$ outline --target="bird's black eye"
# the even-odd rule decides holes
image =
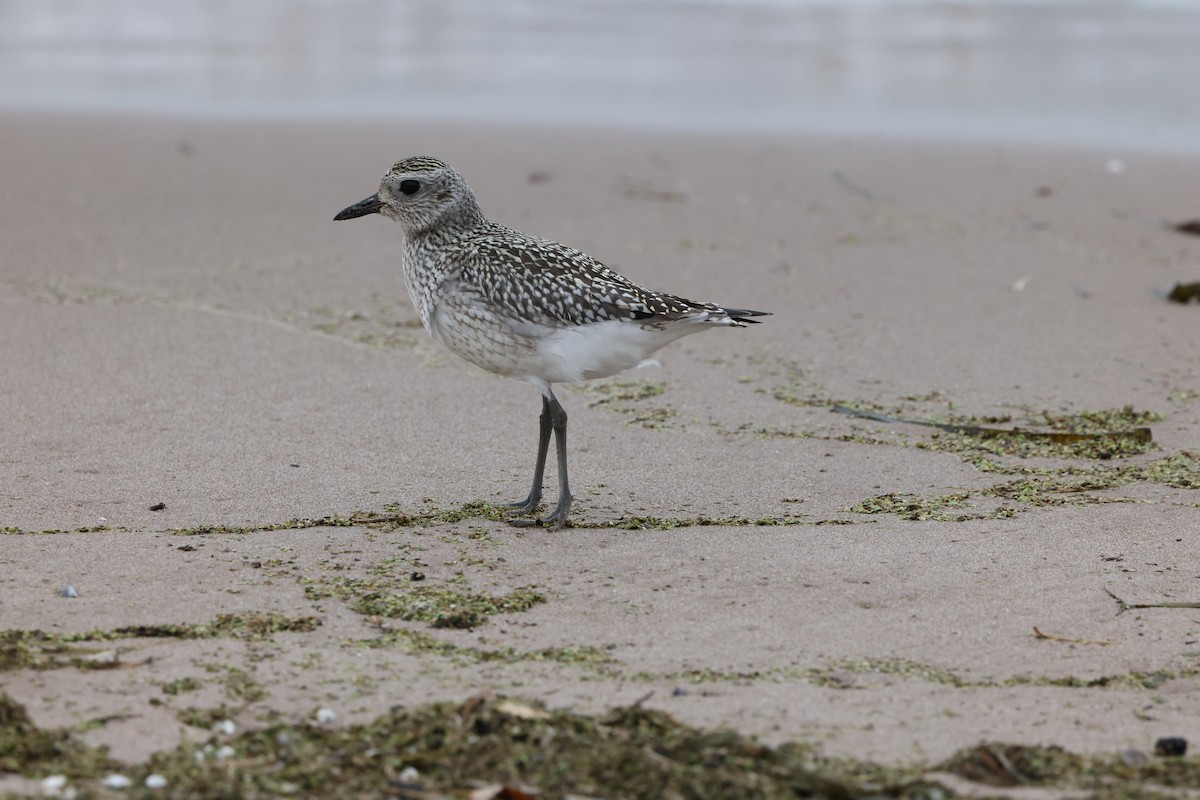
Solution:
[[[400,182],[399,188],[402,193],[406,195],[412,195],[420,191],[421,185],[419,181],[412,179],[407,179]]]

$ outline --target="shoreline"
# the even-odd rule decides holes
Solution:
[[[709,126],[688,120],[628,125],[601,119],[520,119],[456,113],[425,115],[412,122],[404,116],[346,112],[312,113],[301,111],[290,113],[243,110],[223,112],[128,108],[24,107],[0,107],[0,121],[12,123],[33,120],[72,120],[113,123],[138,122],[159,125],[195,125],[212,128],[289,129],[357,129],[379,126],[395,126],[400,133],[408,126],[422,132],[451,130],[458,136],[462,131],[482,127],[489,135],[495,130],[507,136],[529,133],[608,138],[624,136],[659,140],[669,136],[692,142],[719,140],[788,144],[820,143],[875,144],[914,148],[943,146],[968,150],[981,148],[1026,150],[1032,153],[1092,153],[1106,158],[1139,156],[1175,159],[1200,158],[1200,140],[1183,132],[1166,141],[1132,134],[1119,138],[1059,138],[1030,131],[1000,135],[982,130],[959,129],[931,122],[905,130],[873,130],[862,125],[828,126]]]

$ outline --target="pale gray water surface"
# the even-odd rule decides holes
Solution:
[[[969,137],[1200,151],[1200,3],[1085,0],[1078,2],[917,2],[913,0],[742,0],[50,0],[0,0],[0,110],[37,109],[122,111],[229,116],[448,118],[698,129]]]

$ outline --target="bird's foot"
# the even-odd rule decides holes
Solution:
[[[522,516],[534,513],[540,507],[541,501],[541,495],[532,493],[523,500],[510,503],[506,503],[503,507],[507,509],[507,513],[511,516]]]
[[[572,502],[569,496],[565,501],[561,501],[549,515],[539,518],[517,518],[509,520],[509,524],[515,527],[544,527],[551,531],[557,531],[567,525],[568,513]]]

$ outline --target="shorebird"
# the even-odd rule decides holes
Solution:
[[[542,403],[533,484],[525,499],[510,504],[513,525],[561,528],[567,521],[572,501],[568,478],[566,436],[567,414],[552,391],[552,385],[610,376],[638,365],[655,351],[682,337],[713,327],[743,327],[769,312],[721,307],[642,288],[579,250],[488,221],[465,180],[444,161],[419,155],[398,161],[382,179],[377,193],[340,211],[335,222],[378,213],[402,224],[405,232],[402,266],[411,298],[426,329],[438,341],[469,362],[488,371],[530,383],[541,392]],[[545,517],[533,519],[541,504],[546,457],[552,432],[556,441],[559,487],[558,505]]]

